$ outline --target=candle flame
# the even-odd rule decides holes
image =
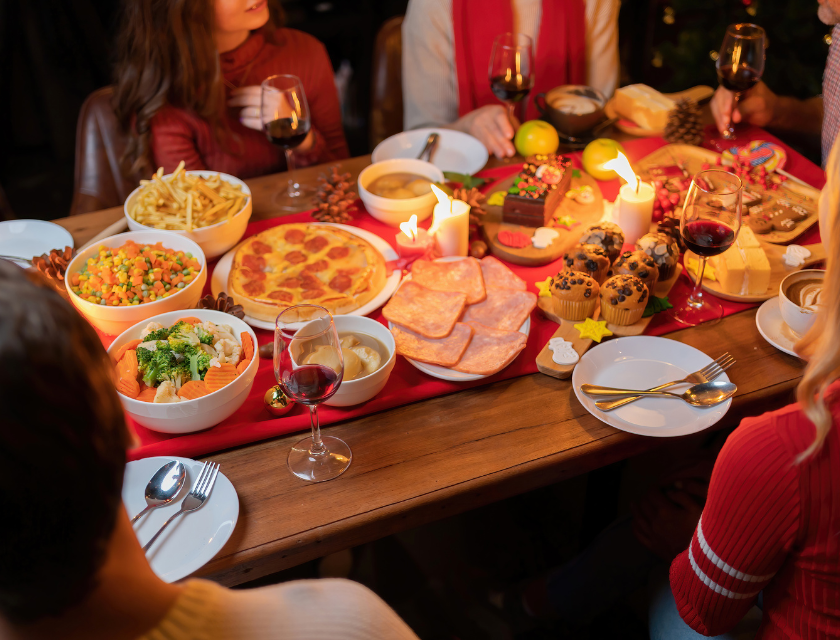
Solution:
[[[638,179],[631,166],[626,156],[623,153],[619,152],[615,158],[608,161],[603,164],[603,168],[609,170],[613,170],[635,190],[638,185]]]
[[[406,223],[400,223],[399,227],[401,230],[411,241],[415,241],[418,235],[417,228],[417,214],[411,216],[410,220]]]
[[[450,205],[451,209],[451,198],[441,189],[435,185],[431,184],[431,188],[433,192],[437,198],[440,204],[446,205]]]

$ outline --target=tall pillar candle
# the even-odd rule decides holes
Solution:
[[[469,246],[469,215],[470,207],[466,202],[459,200],[451,200],[447,202],[440,202],[435,206],[433,216],[433,223],[430,231],[434,236],[437,248],[441,256],[467,256]]]
[[[616,221],[624,233],[625,237],[625,243],[631,244],[650,231],[651,226],[655,192],[654,188],[648,183],[641,182],[637,191],[634,184],[628,183],[621,187],[618,198],[615,204],[616,208]]]

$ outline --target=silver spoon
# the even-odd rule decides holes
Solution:
[[[632,395],[641,396],[655,396],[679,398],[694,406],[708,407],[718,404],[728,399],[736,393],[737,387],[734,383],[721,381],[713,381],[692,386],[683,393],[679,394],[663,391],[630,390],[613,388],[587,384],[581,385],[581,391],[590,396],[598,397],[607,396],[611,397]]]
[[[419,160],[424,160],[429,162],[432,154],[437,144],[440,137],[438,133],[432,132],[428,137],[425,145],[418,157]]]
[[[150,480],[145,489],[145,498],[148,506],[130,520],[132,524],[148,511],[171,503],[178,495],[186,479],[186,469],[181,462],[173,460],[161,467]]]

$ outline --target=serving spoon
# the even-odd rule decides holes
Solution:
[[[145,495],[147,506],[131,520],[132,524],[148,511],[171,503],[178,495],[186,479],[186,470],[183,464],[175,459],[164,465],[155,473],[146,486]]]
[[[616,396],[654,396],[679,398],[694,406],[706,407],[715,405],[725,401],[736,393],[737,387],[734,383],[722,381],[713,381],[692,386],[681,394],[662,391],[632,390],[598,386],[597,385],[583,384],[580,388],[583,393],[593,397]]]
[[[435,132],[429,134],[425,145],[418,157],[419,160],[423,160],[431,163],[431,156],[439,140],[439,134]]]

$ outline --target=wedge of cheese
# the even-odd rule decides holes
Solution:
[[[653,131],[663,131],[667,123],[668,113],[676,106],[674,101],[649,86],[642,84],[635,84],[616,89],[614,97],[614,108],[619,115],[633,121],[641,127]]]
[[[731,248],[719,256],[710,259],[722,289],[728,293],[739,295],[763,295],[769,287],[771,271],[768,259],[759,242],[749,227],[742,227],[735,243]]]

